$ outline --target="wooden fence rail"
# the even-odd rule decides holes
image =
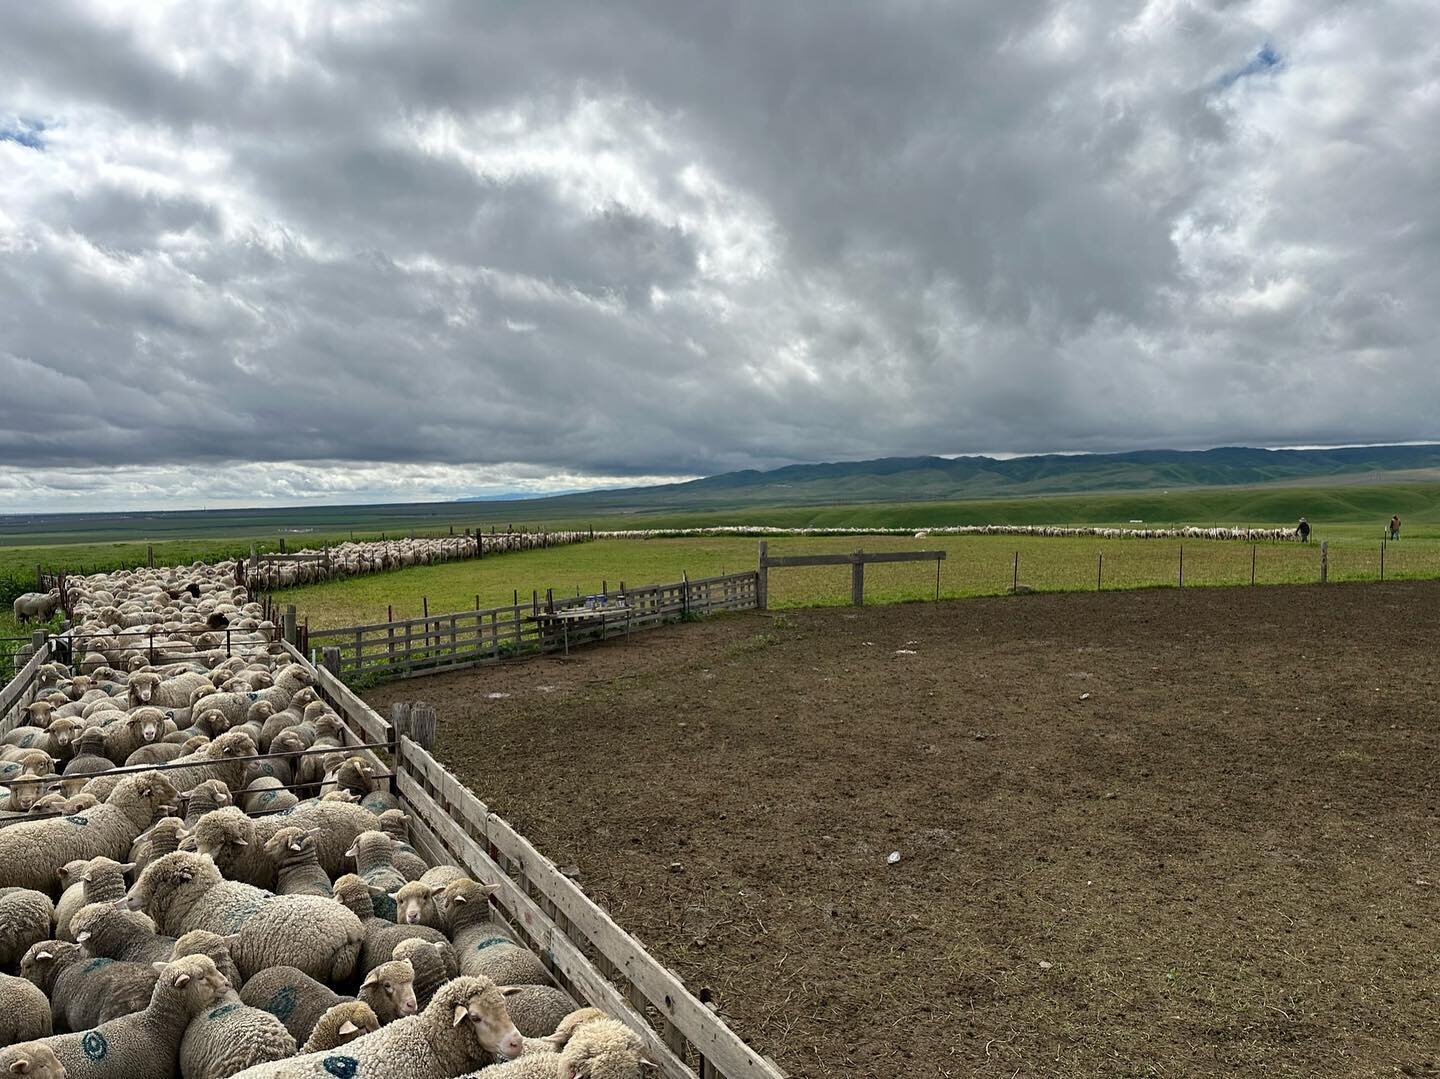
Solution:
[[[609,638],[683,618],[720,612],[755,609],[759,602],[757,573],[745,573],[617,590],[608,594],[604,606],[589,608],[585,597],[558,598],[533,595],[531,602],[486,609],[445,613],[388,622],[309,631],[309,647],[318,655],[328,648],[339,650],[339,675],[352,680],[361,677],[384,679],[402,678],[477,665],[520,655],[560,651],[579,641]]]
[[[22,723],[21,719],[26,716],[25,709],[34,700],[39,669],[51,657],[52,645],[47,640],[30,656],[28,660],[0,690],[0,738]]]

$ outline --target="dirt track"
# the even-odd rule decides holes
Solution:
[[[582,885],[696,990],[707,986],[740,1033],[796,1076],[1305,1076],[1440,1075],[1440,585],[1411,584],[1061,595],[727,617],[547,659],[393,685],[366,695],[374,703],[423,698],[440,707],[440,756],[555,861],[579,865]]]

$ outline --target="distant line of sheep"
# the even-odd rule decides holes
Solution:
[[[356,576],[389,570],[583,542],[590,539],[590,532],[562,531],[558,532],[515,532],[344,543],[322,550],[307,548],[293,554],[312,557],[305,561],[268,561],[262,558],[257,566],[248,566],[247,583],[251,589],[268,591],[314,583],[338,577]]]
[[[73,664],[45,663],[23,723],[0,742],[0,1074],[75,1079],[349,1077],[424,1079],[480,1074],[489,1079],[636,1079],[654,1069],[630,1028],[576,1002],[552,984],[545,966],[490,916],[490,887],[453,866],[429,866],[408,841],[408,819],[366,757],[346,750],[344,722],[317,693],[308,667],[290,661],[234,576],[234,563],[105,573],[66,581],[77,645]]]
[[[915,537],[991,535],[1057,537],[1092,537],[1110,539],[1200,539],[1257,542],[1298,541],[1295,529],[1234,527],[1135,528],[1003,525],[977,525],[973,526],[939,526],[920,529],[875,527],[871,528],[786,528],[771,526],[717,526],[704,528],[595,531],[595,539],[640,539],[735,535],[750,536],[851,536],[886,535]]]

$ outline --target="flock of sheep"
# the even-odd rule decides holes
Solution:
[[[854,536],[877,535],[912,536],[919,539],[928,536],[977,536],[990,535],[1056,537],[1089,537],[1107,539],[1199,539],[1257,542],[1298,541],[1295,529],[1234,527],[1138,528],[1001,525],[976,525],[972,526],[938,526],[918,530],[880,527],[850,528],[829,527],[791,528],[768,526],[719,526],[699,528],[613,531],[594,532],[595,539],[640,539],[732,535],[755,536]]]
[[[402,539],[390,541],[347,542],[321,550],[307,548],[294,553],[299,558],[282,561],[261,561],[248,567],[247,583],[251,589],[270,591],[342,577],[355,576],[395,569],[582,542],[590,538],[589,532],[563,531],[559,532],[516,532]]]
[[[80,662],[45,664],[23,721],[0,742],[0,1074],[55,1079],[220,1079],[426,1079],[480,1075],[487,1079],[637,1079],[656,1068],[629,1027],[575,1002],[552,984],[543,964],[490,915],[490,888],[454,866],[430,866],[407,841],[407,820],[368,757],[345,750],[343,722],[317,693],[309,667],[291,661],[234,577],[234,563],[99,574],[67,581]],[[160,642],[157,655],[130,642],[136,629]],[[222,630],[230,634],[229,652],[215,640]]]

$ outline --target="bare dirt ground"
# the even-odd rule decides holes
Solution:
[[[426,698],[441,711],[440,756],[555,861],[579,865],[582,885],[697,991],[707,986],[740,1034],[796,1076],[1440,1076],[1440,585],[1403,584],[1058,595],[736,616],[676,627],[558,657],[392,685],[367,695],[374,703]]]

